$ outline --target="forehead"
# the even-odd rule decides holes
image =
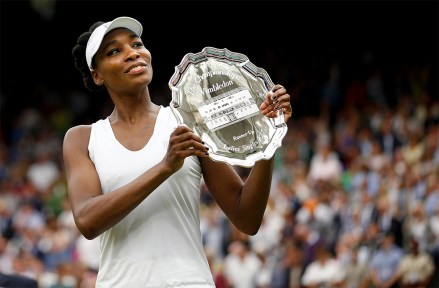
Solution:
[[[129,40],[133,39],[138,37],[134,32],[126,28],[115,28],[107,33],[104,37],[102,42],[101,45],[100,49],[102,49],[106,46],[110,45],[110,44],[122,41]]]

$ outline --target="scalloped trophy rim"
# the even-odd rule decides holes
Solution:
[[[180,106],[179,89],[176,87],[182,78],[182,75],[187,71],[189,67],[205,61],[210,58],[214,58],[222,62],[230,63],[243,69],[254,77],[263,80],[265,92],[270,91],[274,84],[265,69],[258,67],[251,62],[247,56],[241,53],[231,51],[226,48],[217,48],[210,46],[205,46],[200,52],[194,53],[187,53],[175,68],[174,73],[170,79],[168,85],[172,93],[172,99],[170,105],[171,109],[179,124],[185,124],[182,116],[178,110]],[[275,121],[277,136],[276,143],[269,143],[261,153],[248,155],[245,159],[239,159],[209,152],[209,157],[216,161],[248,168],[253,166],[256,161],[264,159],[266,160],[272,158],[276,150],[281,146],[281,142],[287,132],[287,126],[283,119],[282,113],[277,117],[272,119],[267,117],[268,121]],[[198,135],[197,131],[193,131]]]

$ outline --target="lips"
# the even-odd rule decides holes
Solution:
[[[131,74],[140,73],[146,70],[147,68],[146,64],[142,63],[136,63],[138,64],[131,65],[127,70],[125,73]]]

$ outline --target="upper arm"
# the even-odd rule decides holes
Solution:
[[[241,178],[233,167],[225,163],[215,161],[208,158],[201,158],[201,161],[204,181],[209,191],[219,206],[230,219],[234,218],[233,212],[239,203],[241,191],[243,186],[243,182]]]
[[[76,221],[81,209],[89,199],[102,194],[99,178],[93,163],[89,157],[88,150],[88,145],[90,137],[91,126],[87,126],[77,126],[69,129],[65,135],[63,145],[63,154],[67,183],[68,195],[72,206],[73,214]]]
[[[257,161],[246,178],[244,182],[235,170],[234,167],[224,163],[216,162],[208,158],[202,158],[203,175],[206,185],[219,206],[235,226],[242,232],[249,235],[255,235],[260,228],[267,204],[269,196],[271,184],[271,177],[273,169],[273,158],[270,159]]]

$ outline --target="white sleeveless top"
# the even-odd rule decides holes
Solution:
[[[197,157],[187,157],[183,167],[164,182],[124,219],[100,236],[100,264],[96,288],[119,287],[127,288],[146,287],[164,288],[169,287],[215,287],[206,257],[203,250],[200,228],[199,210],[201,167]],[[144,148],[134,152],[127,149],[116,139],[108,118],[92,124],[89,146],[89,155],[97,170],[100,180],[103,193],[108,193],[130,182],[162,160],[167,150],[169,138],[177,123],[169,107],[160,107],[152,136]]]

